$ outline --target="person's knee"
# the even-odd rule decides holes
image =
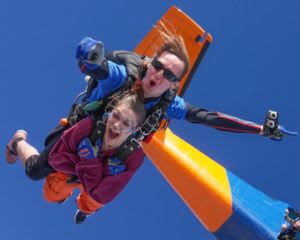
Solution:
[[[90,214],[91,214],[97,211],[105,205],[96,201],[84,191],[81,191],[76,200],[77,205],[80,210],[85,213]]]
[[[45,164],[44,161],[40,161],[40,155],[31,155],[27,160],[25,166],[25,171],[27,176],[31,179],[36,181],[44,178],[52,172],[52,170],[48,164]]]
[[[74,190],[77,186],[77,184],[69,184],[67,183],[68,177],[66,174],[58,172],[54,172],[56,173],[49,174],[46,178],[43,189],[44,194],[44,198],[49,202],[54,202],[61,203],[65,201],[69,196],[71,196]]]

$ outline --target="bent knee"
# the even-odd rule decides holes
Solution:
[[[43,159],[41,159],[40,155],[32,155],[26,160],[25,169],[26,175],[31,179],[36,181],[44,178],[50,174],[53,170],[49,165],[47,161],[43,161]]]

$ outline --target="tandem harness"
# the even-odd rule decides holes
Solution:
[[[71,126],[86,116],[92,116],[94,120],[93,122],[92,133],[90,140],[93,146],[96,146],[97,140],[102,139],[104,134],[107,120],[107,114],[113,106],[114,99],[107,97],[99,101],[92,102],[87,105],[87,100],[94,88],[97,87],[98,81],[93,78],[89,79],[86,91],[84,92],[76,98],[72,106],[68,119],[68,124]],[[120,164],[124,164],[127,158],[137,149],[141,147],[140,142],[145,140],[150,135],[159,129],[162,121],[166,114],[166,111],[175,97],[178,89],[171,90],[171,89],[165,92],[161,97],[158,103],[147,111],[147,116],[144,122],[139,126],[137,131],[132,134],[119,148],[115,155],[120,161]],[[120,50],[121,51],[114,51],[105,55],[106,59],[110,60],[118,64],[123,64],[127,71],[128,78],[126,86],[116,90],[109,96],[111,96],[118,91],[124,91],[130,89],[136,79],[143,78],[146,70],[143,65],[143,62],[147,59],[145,56],[141,56],[132,52]],[[82,103],[78,104],[77,100],[82,97]]]
[[[137,128],[137,131],[132,134],[119,148],[115,154],[115,157],[120,160],[120,164],[124,164],[127,158],[137,149],[141,147],[141,141],[143,141],[151,134],[155,132],[159,129],[160,125],[166,114],[166,111],[175,97],[176,95],[176,90],[168,90],[163,94],[158,103],[154,106],[148,111],[147,116],[143,123]],[[105,131],[107,118],[108,116],[107,114],[112,106],[110,101],[107,106],[100,104],[99,109],[92,111],[89,104],[85,107],[91,109],[88,111],[92,114],[94,121],[93,120],[92,134],[90,138],[92,145],[96,145],[96,142],[103,137]]]
[[[118,50],[107,53],[104,60],[97,75],[92,77],[86,75],[87,86],[86,90],[78,95],[75,99],[70,110],[69,115],[67,121],[71,126],[78,122],[87,115],[83,112],[83,108],[87,103],[88,99],[92,92],[97,86],[101,80],[97,80],[98,75],[105,76],[107,75],[109,71],[107,62],[106,60],[109,60],[118,64],[121,64],[125,66],[127,74],[126,84],[120,88],[114,91],[109,95],[112,95],[118,91],[128,90],[132,87],[136,79],[142,78],[145,74],[146,68],[144,67],[144,63],[147,59],[147,57],[136,54],[136,53],[124,50]],[[104,104],[109,102],[107,97],[103,100]],[[80,99],[81,99],[81,103],[78,103]]]

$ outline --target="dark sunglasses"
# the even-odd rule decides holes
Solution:
[[[163,64],[156,58],[154,58],[151,63],[151,64],[157,72],[158,71],[163,70],[163,77],[167,79],[168,81],[173,82],[178,82],[180,81],[171,70],[165,68]]]

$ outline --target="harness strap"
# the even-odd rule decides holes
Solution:
[[[125,66],[127,74],[127,78],[126,82],[124,86],[112,92],[110,96],[118,91],[130,89],[131,87],[137,79],[143,78],[146,70],[145,64],[142,63],[149,61],[146,57],[135,53],[124,50],[113,51],[105,54],[105,59],[112,61],[118,64],[122,64]],[[76,97],[69,114],[68,119],[69,127],[75,124],[88,115],[82,109],[87,105],[87,101],[92,91],[98,86],[99,80],[94,78],[90,77],[86,84],[88,84],[85,92],[81,95],[82,103],[77,103],[79,96]],[[104,75],[101,75],[100,79],[106,78],[105,74],[108,72],[108,66],[107,61],[104,61],[101,67]],[[107,103],[108,98],[106,96],[104,103]]]
[[[98,139],[101,139],[102,141],[105,131],[106,126],[106,122],[103,118],[102,116],[95,119],[94,119],[92,127],[92,132],[90,138],[90,140],[93,146],[95,146]]]
[[[170,89],[164,93],[159,102],[159,103],[152,107],[148,112],[148,116],[141,126],[141,133],[145,136],[147,136],[152,133],[158,130],[164,115],[165,115],[168,108],[176,96],[176,89],[172,90]]]
[[[150,112],[148,116],[141,126],[139,130],[125,141],[119,148],[116,154],[117,158],[124,162],[134,151],[141,147],[140,142],[144,140],[148,136],[158,130],[163,118],[163,116],[173,100],[176,95],[176,90],[168,90],[161,98],[158,104],[153,107],[149,112]]]
[[[123,163],[124,163],[129,156],[138,148],[140,148],[140,142],[144,140],[148,136],[158,130],[164,115],[165,115],[168,108],[176,95],[177,89],[166,91],[160,99],[159,103],[152,107],[148,112],[146,120],[141,125],[138,131],[126,140],[120,147],[115,156]],[[102,118],[107,110],[110,100],[107,96],[98,107],[86,105],[86,102],[92,91],[97,85],[98,81],[90,78],[85,96],[82,104],[77,104],[74,108],[74,121],[69,125],[73,125],[87,115],[92,115],[94,118],[92,130],[92,134],[90,138],[91,143],[94,145],[100,137],[102,140],[105,128],[106,119]],[[141,64],[150,60],[145,57],[126,51],[115,51],[110,54],[106,54],[106,58],[120,64],[124,64],[126,67],[128,78],[127,84],[122,89],[129,89],[135,80],[144,76],[146,68]],[[117,89],[110,96],[116,92],[121,90]]]
[[[99,82],[95,79],[90,77],[87,84],[88,84],[86,89],[86,93],[84,97],[82,98],[82,102],[85,103],[90,95],[93,89],[97,87],[98,83]]]
[[[140,141],[136,138],[132,136],[131,136],[121,145],[115,155],[121,162],[125,163],[126,159],[134,152],[139,148],[141,147]]]

